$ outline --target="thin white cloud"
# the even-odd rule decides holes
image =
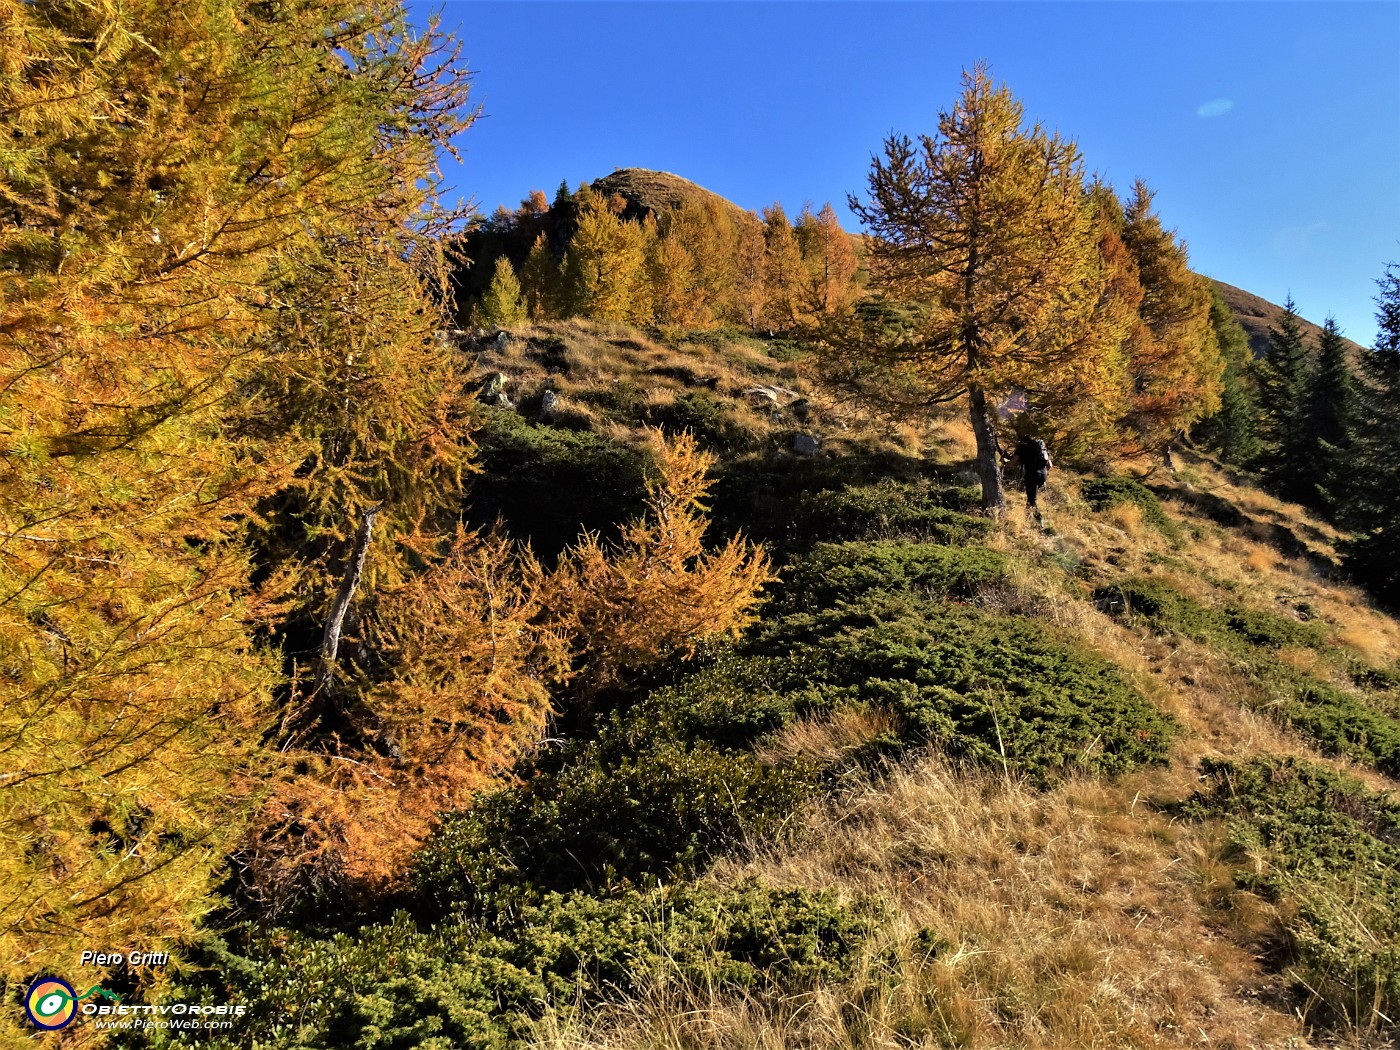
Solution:
[[[1317,236],[1331,228],[1329,223],[1318,221],[1305,226],[1285,227],[1276,232],[1272,239],[1272,247],[1275,253],[1285,259],[1292,261],[1302,260],[1310,254]]]
[[[1221,116],[1232,110],[1234,104],[1232,100],[1224,98],[1210,100],[1197,108],[1197,115],[1202,118],[1212,118]]]

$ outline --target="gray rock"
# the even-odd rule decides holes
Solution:
[[[504,372],[496,371],[487,376],[480,389],[480,396],[483,401],[491,402],[499,396],[504,396],[506,388],[509,382],[509,378]]]
[[[561,405],[562,400],[554,390],[545,390],[542,396],[540,409],[542,418],[547,420],[552,418],[559,409]]]
[[[820,449],[820,442],[814,435],[799,433],[793,437],[792,449],[796,454],[806,456],[816,455]]]
[[[777,406],[780,404],[779,397],[771,387],[752,387],[741,392],[755,404]]]
[[[495,350],[499,352],[505,352],[509,347],[511,338],[508,332],[502,330],[496,336],[493,345]]]

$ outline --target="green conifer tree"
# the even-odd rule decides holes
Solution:
[[[1400,517],[1400,393],[1400,264],[1390,264],[1377,283],[1381,292],[1376,298],[1379,331],[1376,346],[1359,358],[1360,404],[1357,439],[1359,485],[1354,491],[1355,499],[1354,520],[1361,529],[1395,528]]]
[[[1359,369],[1361,396],[1356,446],[1357,470],[1350,517],[1361,534],[1344,548],[1344,565],[1353,578],[1363,583],[1381,602],[1393,609],[1400,609],[1400,264],[1391,263],[1378,281],[1377,307],[1378,337],[1373,349],[1361,356]]]
[[[1297,468],[1310,451],[1305,419],[1307,392],[1313,364],[1299,325],[1294,302],[1291,295],[1285,300],[1284,313],[1276,327],[1271,327],[1265,352],[1259,363],[1262,453],[1260,459],[1260,470],[1272,488],[1285,498],[1298,502],[1305,502],[1311,494],[1306,480]]]
[[[479,326],[509,328],[524,324],[529,317],[522,294],[521,285],[508,258],[502,254],[495,262],[492,277],[476,309],[476,320]]]
[[[1303,406],[1302,421],[1310,452],[1295,466],[1307,487],[1307,503],[1334,520],[1347,520],[1350,516],[1347,509],[1348,499],[1355,487],[1355,444],[1360,415],[1359,395],[1342,336],[1334,318],[1327,317],[1319,339],[1313,376]]]

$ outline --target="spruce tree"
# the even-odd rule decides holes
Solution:
[[[1327,317],[1318,343],[1315,366],[1303,408],[1302,423],[1310,451],[1296,467],[1307,488],[1307,504],[1333,520],[1342,521],[1349,519],[1347,503],[1355,485],[1355,444],[1359,421],[1360,405],[1356,382],[1347,358],[1345,343],[1334,318]]]
[[[1379,333],[1374,347],[1361,356],[1359,371],[1361,395],[1357,440],[1357,476],[1349,516],[1361,533],[1344,551],[1344,565],[1353,578],[1364,584],[1385,606],[1400,610],[1400,264],[1391,263],[1378,281],[1379,293],[1376,298]]]
[[[1270,328],[1265,352],[1259,363],[1261,444],[1260,469],[1269,485],[1283,497],[1298,502],[1306,501],[1311,493],[1299,466],[1310,450],[1305,419],[1308,386],[1311,378],[1312,362],[1299,325],[1292,295],[1285,300],[1283,315],[1276,326]]]
[[[1351,517],[1361,529],[1381,528],[1396,521],[1400,490],[1400,265],[1391,263],[1377,283],[1381,293],[1375,298],[1379,330],[1375,347],[1360,356],[1358,372],[1360,395],[1357,441],[1358,477]]]

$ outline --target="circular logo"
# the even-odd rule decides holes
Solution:
[[[48,1030],[61,1029],[72,1022],[77,1012],[77,998],[74,989],[68,982],[54,976],[41,976],[32,983],[24,999],[25,1009],[29,1019],[37,1028]]]

